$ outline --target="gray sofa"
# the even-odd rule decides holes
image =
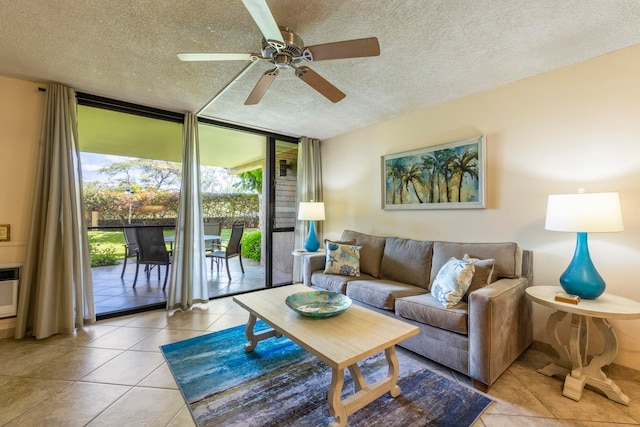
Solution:
[[[381,237],[345,230],[340,241],[360,246],[360,277],[353,277],[324,273],[325,254],[303,257],[303,279],[305,286],[342,293],[350,297],[355,303],[387,315],[396,317],[420,327],[420,334],[403,341],[399,345],[464,374],[472,378],[473,386],[485,392],[532,342],[531,304],[524,292],[532,280],[532,254],[528,251],[524,251],[515,243],[463,243],[415,240],[395,237]],[[475,258],[495,260],[493,278],[490,284],[468,292],[464,299],[452,308],[446,308],[429,293],[430,287],[440,268],[452,257],[460,259],[466,254]]]

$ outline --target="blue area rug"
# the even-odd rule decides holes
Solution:
[[[160,347],[198,426],[325,426],[332,420],[326,398],[331,376],[331,369],[287,338],[271,338],[259,343],[256,350],[250,353],[244,352],[244,325],[167,345]],[[428,370],[420,359],[398,352],[400,371],[398,384],[402,390],[401,396],[393,398],[386,394],[348,417],[348,426],[470,426],[492,401],[483,395]],[[380,353],[360,363],[360,367],[368,383],[387,374],[388,367],[384,354]],[[353,381],[346,370],[343,396],[353,393]],[[257,329],[267,328],[264,323],[258,321]]]

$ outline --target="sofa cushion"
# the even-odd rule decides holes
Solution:
[[[326,260],[324,273],[329,274],[336,274],[348,276],[359,277],[360,275],[360,246],[352,245],[344,245],[331,242],[326,242]]]
[[[485,286],[491,283],[495,261],[494,259],[489,259],[483,260],[469,257],[466,253],[461,260],[474,263],[475,271],[470,285],[468,289],[462,297],[462,301],[468,302],[468,295],[472,292]]]
[[[453,308],[444,308],[440,302],[431,294],[423,294],[414,296],[400,298],[395,300],[395,312],[398,316],[445,330],[467,335],[468,333],[468,304],[461,302]]]
[[[522,250],[517,243],[510,242],[502,243],[466,243],[444,242],[434,242],[433,247],[433,255],[431,271],[431,279],[432,283],[440,268],[452,257],[460,259],[466,254],[473,258],[484,259],[495,259],[494,273],[492,277],[492,282],[502,278],[517,278],[521,276],[522,272]]]
[[[386,240],[386,237],[373,236],[349,230],[344,230],[341,240],[355,240],[356,244],[357,245],[362,247],[360,253],[360,272],[379,278],[380,276],[380,269],[383,252]]]
[[[476,266],[472,263],[460,260],[452,257],[442,267],[435,278],[431,288],[431,293],[445,308],[451,308],[460,302],[463,296],[469,288]]]
[[[379,308],[389,310],[393,310],[395,305],[395,300],[398,298],[426,293],[427,291],[423,288],[402,283],[386,280],[352,280],[347,285],[346,295],[354,300]]]
[[[330,274],[326,274],[319,271],[312,273],[310,282],[312,287],[334,292],[345,294],[347,283],[354,280],[374,280],[376,279],[372,276],[361,274],[359,278],[354,277]]]
[[[433,250],[433,242],[391,237],[386,242],[381,263],[381,278],[417,286],[421,287],[428,290],[430,281],[431,262]]]

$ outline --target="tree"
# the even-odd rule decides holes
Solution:
[[[164,190],[179,189],[179,185],[181,176],[181,165],[178,163],[165,161],[146,159],[131,159],[118,162],[113,162],[109,166],[102,168],[99,172],[112,178],[117,186],[129,186],[134,185],[139,182],[143,187],[152,188],[156,190]]]
[[[227,194],[233,192],[234,184],[240,181],[238,177],[230,174],[226,168],[210,166],[201,166],[200,170],[201,176],[201,189],[203,193]]]
[[[241,180],[233,185],[233,188],[241,192],[257,192],[260,196],[262,193],[262,169],[256,169],[254,170],[248,171],[240,173],[236,176]]]
[[[101,169],[100,173],[109,177],[97,182],[87,182],[84,186],[84,195],[88,218],[91,211],[97,211],[103,220],[126,223],[134,220],[162,220],[176,217],[180,198],[179,185],[181,173],[180,164],[169,162],[146,159],[127,159],[123,161],[113,162],[108,166]],[[260,169],[242,174],[243,179],[230,174],[226,168],[203,166],[200,171],[205,171],[205,178],[200,181],[208,186],[207,191],[203,189],[203,213],[209,217],[226,218],[243,218],[253,228],[259,220],[261,206],[260,201],[262,186],[262,174]],[[242,189],[243,193],[238,194],[234,188],[234,183]]]
[[[262,192],[262,185],[263,177],[262,168],[244,172],[238,174],[239,181],[232,186],[239,191],[250,193],[258,193],[259,209],[259,229],[262,230],[263,218],[263,211],[262,207],[263,203]]]
[[[428,153],[433,159],[433,170],[438,176],[438,184],[443,180],[445,185],[445,202],[450,202],[449,191],[449,182],[452,172],[450,162],[455,153],[453,149],[448,148]],[[442,192],[440,189],[440,185],[438,186],[438,201],[441,201],[442,197]]]
[[[461,156],[456,152],[451,162],[451,168],[454,174],[459,173],[458,194],[458,202],[462,202],[461,195],[465,174],[468,174],[471,179],[478,178],[478,172],[477,168],[478,154],[477,150],[467,150]]]
[[[157,190],[180,189],[181,173],[181,166],[179,163],[146,159],[138,159],[138,164],[143,173],[142,178],[142,183]]]
[[[136,181],[134,160],[126,160],[128,161],[114,162],[109,165],[100,169],[98,173],[106,175],[113,179],[112,183],[119,186],[132,186]]]
[[[429,203],[436,203],[435,197],[435,193],[437,174],[435,167],[435,159],[432,154],[428,154],[422,157],[422,170],[429,173],[430,188],[430,192]]]
[[[396,203],[396,187],[397,185],[400,200],[400,204],[402,204],[402,193],[403,183],[402,178],[407,170],[402,159],[399,158],[390,160],[387,165],[387,177],[391,179],[392,197],[391,203]]]
[[[423,200],[421,199],[416,187],[416,183],[417,183],[424,187],[425,183],[422,177],[422,167],[418,164],[412,164],[406,171],[402,176],[402,181],[403,185],[409,193],[409,186],[411,185],[415,194],[418,199],[419,203],[423,203]]]

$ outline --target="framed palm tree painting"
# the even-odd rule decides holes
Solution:
[[[485,207],[485,136],[479,136],[411,151],[382,156],[382,208],[388,210],[419,209],[476,209]]]

